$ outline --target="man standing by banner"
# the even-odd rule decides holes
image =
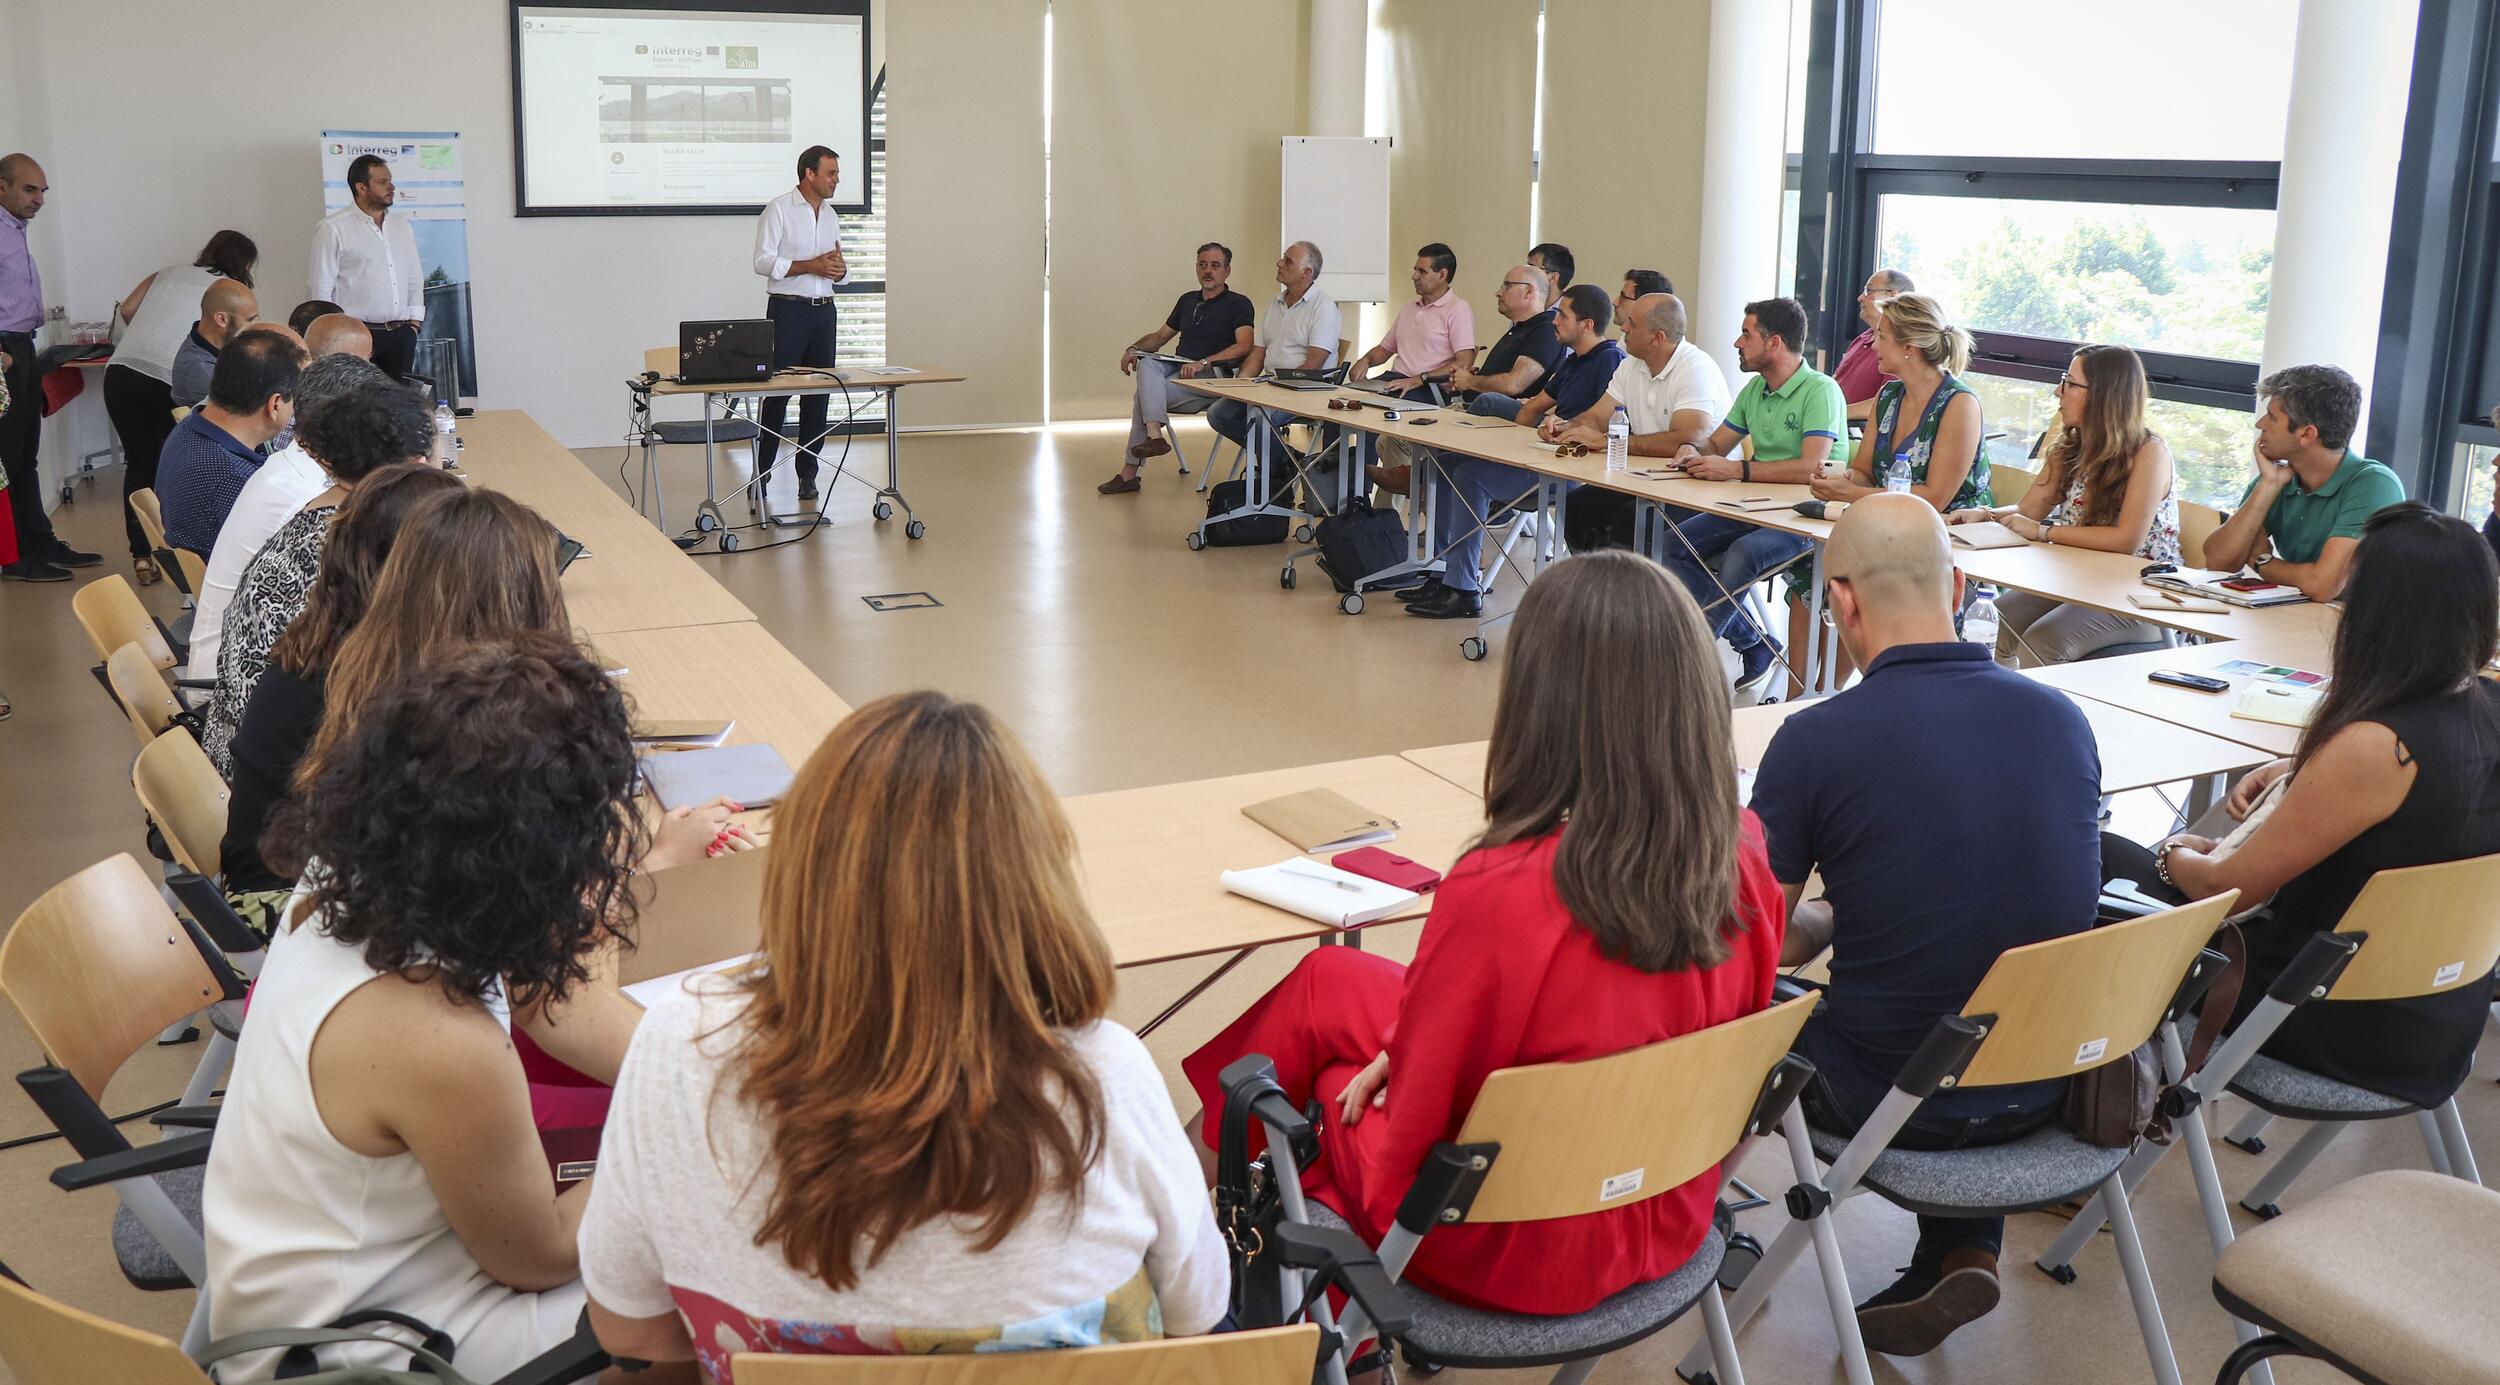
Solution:
[[[372,363],[396,377],[412,372],[419,329],[425,313],[422,269],[408,215],[390,216],[396,197],[390,165],[374,154],[364,154],[353,161],[346,176],[352,203],[324,218],[313,234],[310,297],[336,302],[347,314],[363,320],[373,332]]]
[[[768,280],[767,317],[775,324],[774,365],[776,372],[798,367],[834,367],[837,363],[837,315],[834,287],[849,277],[841,248],[840,219],[829,201],[839,182],[839,156],[818,144],[798,156],[796,188],[766,204],[757,221],[753,269]],[[828,396],[817,392],[802,398],[797,472],[799,500],[815,499],[818,448],[827,418]],[[758,475],[768,474],[773,465],[787,417],[788,395],[765,398],[757,455]]]

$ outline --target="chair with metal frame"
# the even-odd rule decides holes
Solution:
[[[106,665],[112,653],[126,644],[137,644],[157,671],[169,673],[179,664],[181,652],[163,626],[148,612],[125,577],[113,574],[82,585],[72,598],[72,611],[89,639],[96,662],[91,671],[110,694]]]
[[[221,1344],[202,1343],[189,1351],[162,1337],[104,1319],[58,1302],[8,1277],[0,1275],[0,1358],[20,1385],[89,1385],[100,1380],[119,1385],[210,1385],[211,1377],[196,1360]],[[613,1363],[598,1347],[585,1319],[573,1338],[497,1381],[493,1385],[564,1385],[585,1380]],[[320,1336],[319,1330],[289,1336]]]
[[[2387,1170],[2360,1175],[2278,1220],[2253,1229],[2219,1257],[2213,1276],[2214,1297],[2235,1317],[2264,1327],[2226,1359],[2216,1385],[2257,1379],[2267,1357],[2296,1356],[2318,1359],[2364,1382],[2489,1380],[2500,1353],[2500,1322],[2489,1312],[2489,1274],[2472,1272],[2487,1263],[2500,1233],[2500,1194],[2421,1170]]]
[[[183,911],[244,977],[256,976],[265,944],[237,915],[223,893],[221,850],[231,792],[191,734],[166,734],[142,750],[132,767],[133,790],[147,815],[168,867],[166,885]],[[239,1031],[240,1016],[214,1006],[210,1017],[222,1040],[231,1040]],[[205,1071],[217,1053],[214,1046],[201,1065]]]
[[[2056,1120],[2004,1144],[1939,1151],[1894,1149],[1893,1141],[1920,1104],[1938,1091],[2023,1084],[2075,1076],[2108,1062],[2126,1060],[2169,1019],[2194,1002],[2214,975],[2204,947],[2238,896],[2233,892],[2176,909],[2008,950],[1999,956],[1959,1014],[1941,1017],[1854,1137],[1814,1129],[1796,1109],[1782,1123],[1799,1184],[1787,1194],[1795,1221],[1782,1229],[1736,1294],[1728,1313],[1739,1329],[1760,1307],[1784,1271],[1811,1243],[1839,1340],[1844,1371],[1852,1385],[1872,1385],[1872,1368],[1857,1325],[1833,1214],[1835,1204],[1869,1190],[1913,1212],[1948,1217],[1999,1216],[2054,1207],[2097,1187],[2107,1207],[2137,1323],[2158,1385],[2179,1385],[2180,1376],[2121,1174],[2130,1151],[2087,1143]],[[1698,1345],[1678,1367],[1687,1381],[1709,1379],[1707,1354]]]
[[[730,1366],[740,1385],[1081,1385],[1085,1382],[1118,1382],[1122,1385],[1309,1385],[1322,1340],[1320,1328],[1308,1324],[1082,1348],[900,1357],[738,1353]]]
[[[2354,940],[2359,948],[2322,998],[2331,1001],[2402,1000],[2443,993],[2488,977],[2500,959],[2500,855],[2377,872],[2338,923],[2337,934]],[[2433,1170],[2479,1183],[2479,1173],[2454,1094],[2431,1110],[2330,1078],[2259,1054],[2233,1076],[2228,1090],[2252,1103],[2252,1110],[2225,1141],[2251,1154],[2265,1150],[2259,1131],[2276,1116],[2315,1122],[2240,1201],[2242,1208],[2269,1218],[2279,1213],[2279,1198],[2331,1142],[2353,1123],[2412,1115],[2417,1121]]]
[[[1485,1079],[1455,1139],[1433,1145],[1376,1251],[1379,1269],[1396,1281],[1428,1233],[1439,1226],[1545,1221],[1623,1207],[1737,1164],[1745,1150],[1777,1126],[1813,1069],[1790,1051],[1815,1001],[1808,994],[1726,1023],[1602,1058],[1500,1069]],[[1408,1359],[1431,1366],[1494,1369],[1558,1366],[1554,1385],[1579,1385],[1603,1357],[1647,1338],[1700,1305],[1706,1329],[1702,1352],[1730,1385],[1743,1382],[1719,1282],[1733,1230],[1723,1205],[1688,1262],[1662,1279],[1628,1287],[1581,1314],[1538,1316],[1462,1307],[1401,1284],[1410,1320],[1388,1333]],[[1334,1211],[1303,1196],[1291,1132],[1263,1118],[1287,1221],[1345,1234],[1349,1224]],[[1338,1318],[1315,1295],[1311,1315],[1342,1342],[1343,1354],[1328,1361],[1331,1385],[1343,1385],[1345,1363],[1376,1331],[1358,1299]],[[1225,1070],[1226,1092],[1242,1091],[1273,1066],[1254,1054]],[[1283,1291],[1288,1304],[1304,1299],[1299,1271],[1286,1270]]]
[[[188,726],[196,723],[190,711],[183,705],[144,649],[135,641],[113,651],[106,659],[107,687],[128,718],[142,750],[175,726]]]

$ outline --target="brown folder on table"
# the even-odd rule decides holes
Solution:
[[[769,847],[699,860],[640,876],[635,885],[641,899],[633,949],[619,958],[616,981],[624,986],[752,953],[760,946],[760,906]]]
[[[1315,788],[1245,806],[1241,812],[1303,852],[1337,851],[1393,840],[1396,824],[1385,816],[1361,807],[1332,789]]]

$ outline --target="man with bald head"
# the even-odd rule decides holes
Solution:
[[[1860,683],[1785,720],[1762,758],[1750,805],[1762,822],[1771,865],[1792,909],[1782,965],[1798,964],[1831,947],[1827,995],[1797,1045],[1818,1069],[1799,1101],[1809,1124],[1839,1136],[1856,1132],[1939,1017],[1959,1012],[2001,951],[2091,928],[2100,886],[2097,747],[2087,721],[2068,696],[1994,664],[1988,646],[1959,640],[1953,623],[1963,590],[1938,513],[1915,495],[1880,494],[1851,505],[1834,527],[1825,556],[1829,608],[1843,642],[1865,673]],[[1857,1308],[1867,1348],[1892,1355],[1920,1355],[1996,1305],[2003,1219],[1920,1216],[1918,1245],[1904,1277]],[[1920,1106],[1893,1143],[1904,1149],[1948,1149],[2009,1142],[2058,1118],[2064,1082],[1939,1091]],[[1822,899],[1800,898],[1814,871],[1826,882]]]
[[[1709,439],[1729,410],[1731,396],[1723,373],[1715,360],[1687,339],[1687,312],[1681,300],[1671,293],[1652,293],[1633,301],[1624,335],[1625,356],[1605,394],[1589,410],[1568,421],[1549,419],[1541,431],[1548,441],[1572,440],[1602,454],[1611,415],[1619,405],[1629,414],[1631,456],[1672,458],[1680,448]],[[1574,551],[1630,546],[1635,501],[1624,493],[1586,485],[1571,495],[1565,518],[1566,541]]]
[[[49,188],[44,170],[24,153],[0,155],[0,371],[5,371],[7,403],[0,407],[0,467],[4,467],[16,541],[16,560],[0,568],[0,579],[62,583],[70,578],[67,566],[96,564],[101,557],[72,550],[56,536],[48,519],[38,464],[43,399],[35,337],[45,316],[41,280],[28,243],[28,227],[45,203]]]
[[[374,340],[369,327],[360,320],[346,314],[334,312],[316,318],[302,330],[308,353],[315,359],[336,355],[346,355],[370,361],[373,355]]]
[[[218,356],[229,338],[260,321],[257,300],[252,288],[233,279],[218,278],[202,294],[199,318],[176,355],[169,390],[176,406],[195,406],[207,396]]]

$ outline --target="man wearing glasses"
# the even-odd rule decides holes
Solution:
[[[1857,300],[1864,329],[1849,345],[1830,375],[1840,385],[1850,421],[1863,421],[1869,417],[1874,396],[1891,377],[1883,372],[1874,352],[1874,329],[1883,305],[1900,294],[1915,291],[1911,277],[1898,269],[1879,269],[1870,276]]]
[[[1482,370],[1474,370],[1464,360],[1453,366],[1448,377],[1448,388],[1469,398],[1469,413],[1514,420],[1525,397],[1532,395],[1564,353],[1556,326],[1556,310],[1548,301],[1546,275],[1530,265],[1518,265],[1506,272],[1497,292],[1496,308],[1511,325],[1484,355]],[[1369,468],[1369,480],[1383,489],[1403,493],[1408,489],[1411,465],[1418,454],[1430,452],[1392,436],[1379,439],[1383,464]]]

